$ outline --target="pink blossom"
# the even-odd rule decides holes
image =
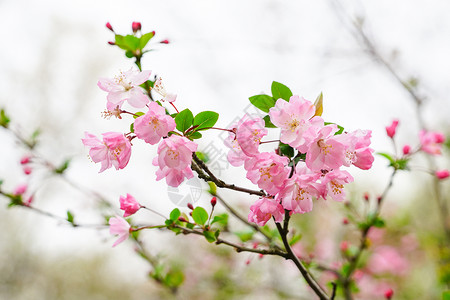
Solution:
[[[350,133],[345,133],[335,136],[334,138],[345,146],[345,156],[343,161],[343,165],[348,166],[352,165],[352,164],[361,169],[366,170],[370,169],[373,163],[374,159],[373,155],[374,149],[369,148],[370,144],[371,132],[370,130],[365,131],[361,130],[357,130]]]
[[[375,274],[380,274],[384,273],[401,275],[406,273],[409,267],[409,263],[404,256],[399,253],[398,250],[393,247],[389,246],[378,246],[375,250],[368,262],[367,266],[370,271]]]
[[[267,130],[265,127],[265,123],[263,119],[259,117],[255,116],[244,115],[238,123],[236,127],[236,139],[244,154],[248,156],[256,156],[259,152],[258,148],[262,137],[267,135]]]
[[[279,203],[272,199],[263,197],[254,203],[250,208],[250,212],[248,216],[248,221],[255,223],[259,226],[264,226],[272,216],[275,218],[275,222],[280,223],[283,219],[284,213],[284,209]]]
[[[132,22],[132,31],[135,33],[140,30],[141,30],[141,23],[139,22]]]
[[[90,147],[89,154],[92,160],[96,163],[101,163],[101,168],[99,172],[101,172],[113,166],[117,169],[122,169],[127,165],[131,155],[131,144],[128,138],[125,137],[122,133],[112,132],[102,133],[103,141],[99,140],[95,135],[85,132],[85,137],[82,141],[84,145]]]
[[[393,120],[391,125],[386,127],[386,131],[387,135],[391,138],[393,138],[396,132],[396,129],[399,123],[400,122],[396,119]]]
[[[173,135],[165,139],[159,144],[158,151],[158,156],[153,161],[153,165],[158,166],[160,168],[157,172],[157,181],[165,177],[168,185],[176,187],[184,180],[184,177],[188,178],[192,178],[193,174],[190,168],[191,164],[192,155],[197,149],[197,144],[191,141],[186,138],[175,135]]]
[[[120,72],[120,75],[115,77],[114,79],[104,78],[100,78],[97,85],[104,91],[108,92],[107,99],[107,110],[114,110],[117,106],[120,108],[126,99],[130,105],[137,108],[142,108],[150,101],[144,89],[139,86],[149,79],[151,71],[140,71],[131,69],[125,72]]]
[[[441,154],[441,147],[445,140],[445,138],[443,134],[439,132],[434,132],[422,130],[419,133],[419,137],[421,144],[421,150],[430,154],[436,155]]]
[[[120,209],[125,211],[123,217],[127,217],[134,214],[135,213],[141,208],[141,206],[132,195],[128,194],[126,196],[120,196],[119,203],[120,201]]]
[[[224,140],[224,144],[230,149],[227,155],[227,159],[229,163],[233,166],[238,167],[244,164],[245,160],[249,158],[242,150],[242,149],[236,139],[235,133],[230,133],[230,135]]]
[[[344,184],[349,183],[353,181],[353,177],[346,171],[341,170],[335,169],[325,174],[325,176],[321,179],[322,191],[321,198],[326,199],[329,195],[333,200],[340,201],[345,200]]]
[[[294,213],[302,213],[310,212],[313,206],[312,197],[316,197],[320,195],[319,186],[316,181],[320,178],[320,173],[315,173],[310,171],[303,162],[299,162],[296,167],[293,176],[285,181],[285,185],[276,198],[277,200],[281,199],[283,208],[291,211]]]
[[[272,152],[264,152],[246,160],[244,166],[247,171],[247,178],[253,182],[251,183],[257,184],[259,188],[266,190],[269,194],[274,195],[278,193],[283,187],[284,182],[288,177],[290,170],[287,166],[290,160],[286,157],[280,156]]]
[[[170,116],[166,114],[164,107],[160,106],[156,102],[152,102],[148,105],[149,109],[148,112],[144,115],[137,118],[134,123],[134,131],[137,137],[144,140],[146,142],[153,145],[159,142],[161,138],[167,136],[169,132],[175,129],[176,125],[174,119]]]
[[[448,178],[450,175],[449,170],[443,169],[445,170],[440,170],[435,172],[436,177],[441,180],[444,179]]]
[[[30,161],[30,156],[25,156],[21,158],[20,164],[25,165],[29,163]]]
[[[33,169],[29,166],[24,166],[23,168],[23,172],[27,175],[30,175],[31,174]]]
[[[172,93],[168,93],[165,88],[162,81],[162,78],[159,77],[155,82],[152,90],[153,90],[159,94],[164,98],[160,99],[163,101],[174,102],[176,99],[177,95]]]
[[[346,146],[333,134],[338,131],[338,127],[334,124],[330,124],[319,129],[314,138],[310,143],[310,146],[306,156],[306,165],[313,171],[336,169],[343,165],[345,158],[345,154]]]
[[[322,117],[314,117],[315,113],[315,105],[302,97],[295,95],[290,98],[289,102],[282,99],[278,99],[275,104],[276,105],[269,110],[269,115],[272,123],[281,129],[281,136],[280,138],[281,142],[288,144],[293,147],[299,149],[302,153],[306,152],[305,144],[307,141],[305,140],[304,135],[311,126],[322,127],[324,123]]]
[[[131,229],[131,228],[128,222],[124,219],[121,217],[117,216],[109,219],[110,230],[110,234],[114,235],[118,235],[118,238],[113,245],[113,247],[114,247],[121,243],[127,239],[128,239]]]

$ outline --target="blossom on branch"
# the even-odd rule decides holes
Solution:
[[[117,169],[122,169],[127,165],[131,155],[131,144],[128,138],[124,136],[124,134],[116,132],[112,132],[102,133],[103,140],[98,139],[95,135],[85,132],[85,137],[82,141],[84,145],[90,147],[89,155],[94,163],[101,163],[101,168],[99,172],[101,172],[113,166]]]
[[[162,137],[166,137],[170,131],[174,130],[176,126],[175,121],[170,115],[166,115],[165,108],[159,105],[155,102],[151,102],[148,106],[149,108],[148,112],[144,115],[137,118],[134,123],[134,132],[138,138],[143,139],[145,142],[153,145],[158,143]]]
[[[141,208],[141,206],[132,195],[128,194],[125,196],[120,196],[119,203],[120,201],[120,209],[125,211],[123,217],[127,217],[134,214],[135,213]]]
[[[120,72],[120,74],[112,79],[108,78],[100,78],[97,85],[104,91],[108,92],[107,99],[107,110],[114,110],[118,105],[119,109],[127,99],[130,105],[136,108],[143,108],[150,101],[144,90],[140,85],[146,82],[150,78],[151,71],[141,71],[131,69],[125,72]]]
[[[280,223],[283,219],[284,214],[284,210],[282,206],[276,201],[272,199],[263,197],[254,203],[250,208],[250,212],[248,216],[248,221],[255,223],[260,226],[264,226],[273,215],[275,222]]]
[[[435,155],[441,154],[442,143],[443,144],[445,140],[445,136],[442,133],[438,132],[434,132],[422,130],[419,133],[419,137],[421,145],[421,150],[422,150],[427,153]]]

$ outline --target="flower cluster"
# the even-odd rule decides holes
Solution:
[[[269,112],[270,121],[277,127],[281,129],[280,141],[296,155],[285,155],[280,147],[276,152],[260,152],[259,147],[261,140],[267,133],[264,120],[259,117],[245,115],[240,121],[232,126],[230,134],[224,143],[230,148],[228,159],[232,165],[237,166],[244,164],[248,179],[266,192],[267,196],[260,199],[250,207],[249,221],[264,225],[273,216],[276,222],[280,222],[285,211],[291,213],[305,213],[311,211],[313,206],[313,198],[331,198],[338,201],[345,200],[344,184],[352,182],[354,178],[346,171],[340,168],[344,166],[348,167],[352,165],[365,170],[369,169],[373,162],[373,149],[369,148],[371,135],[371,131],[358,130],[351,132],[340,132],[338,126],[334,124],[327,124],[317,113],[316,106],[311,102],[301,97],[293,95],[288,101],[279,98]]]

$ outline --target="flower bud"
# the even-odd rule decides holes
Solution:
[[[107,21],[106,26],[110,31],[114,32],[114,31],[110,23],[108,22]]]
[[[177,219],[181,222],[187,222],[185,223],[189,222],[183,217],[181,216]]]
[[[165,39],[165,40],[160,41],[161,44],[169,44],[169,40]]]
[[[141,30],[141,23],[139,22],[133,22],[132,25],[132,29],[134,33],[135,33],[140,30]]]
[[[218,198],[214,197],[211,199],[211,204],[213,208],[217,203],[217,199]]]
[[[25,166],[23,169],[23,170],[26,175],[30,175],[32,172],[32,168],[28,166]]]
[[[396,132],[396,128],[398,125],[399,121],[397,119],[393,120],[393,121],[391,125],[386,127],[386,131],[387,135],[391,138],[393,138]]]
[[[370,197],[368,192],[365,192],[364,195],[364,199],[365,201],[369,201],[369,199]]]
[[[409,145],[405,145],[402,150],[404,155],[408,155],[410,153],[411,147]]]
[[[30,158],[29,156],[25,156],[21,159],[20,164],[24,165],[29,163],[30,162]]]
[[[390,299],[392,299],[394,293],[392,289],[390,288],[387,290],[386,290],[384,294],[385,298],[389,300]]]
[[[190,203],[188,203],[187,206],[189,209],[193,210],[194,208],[192,204]]]
[[[436,177],[441,180],[448,178],[450,175],[450,174],[449,170],[443,169],[445,170],[440,170],[435,172]]]
[[[108,41],[108,44],[111,45],[115,45],[115,42],[113,41]]]
[[[349,220],[346,218],[345,217],[342,221],[343,224],[345,225],[349,224]]]
[[[349,246],[347,241],[342,241],[340,245],[340,249],[342,252],[346,252],[347,251]]]

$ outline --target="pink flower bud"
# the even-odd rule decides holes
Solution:
[[[365,201],[369,201],[369,197],[370,199],[369,193],[365,192],[364,195],[364,199]]]
[[[25,156],[21,159],[20,164],[25,165],[23,164],[28,164],[30,162],[30,158],[29,156]]]
[[[114,41],[108,41],[108,44],[111,45],[116,45]]]
[[[397,119],[393,120],[393,121],[391,125],[386,127],[386,131],[387,135],[391,138],[393,138],[396,132],[396,129],[398,125],[399,121]]]
[[[410,153],[411,147],[409,145],[405,145],[402,150],[404,155],[408,155]]]
[[[388,298],[388,300],[392,298],[394,293],[392,289],[390,287],[389,289],[385,291],[384,295],[387,300]]]
[[[155,35],[155,31],[152,31],[153,37]]]
[[[27,185],[26,184],[22,184],[17,186],[14,192],[14,195],[19,196],[17,195],[22,195],[26,192],[27,188]]]
[[[32,172],[32,168],[28,166],[25,166],[23,169],[23,170],[26,175],[30,175]]]
[[[181,222],[187,222],[185,223],[189,222],[183,217],[181,216],[177,219]]]
[[[445,170],[440,170],[435,172],[436,177],[441,180],[442,180],[449,177],[450,175],[450,174],[449,170],[443,169]]]
[[[29,197],[24,203],[25,206],[30,206],[32,203],[34,198],[33,195]]]
[[[141,30],[141,23],[139,22],[133,22],[132,25],[132,29],[134,33],[135,33],[140,30]]]
[[[218,198],[214,197],[211,199],[211,204],[213,208],[217,203],[217,199]]]
[[[349,224],[349,220],[346,218],[345,217],[342,221],[343,224],[345,225]]]
[[[165,40],[160,41],[161,44],[169,44],[169,40],[165,39]]]
[[[106,26],[110,31],[114,32],[114,31],[110,23],[108,22],[107,21]]]
[[[349,246],[347,241],[342,241],[340,245],[340,249],[343,253],[344,252],[348,250],[348,246]]]
[[[188,203],[187,206],[189,209],[193,210],[194,208],[192,204],[190,203]]]
[[[137,202],[135,198],[129,194],[125,195],[127,196],[120,196],[119,203],[120,201],[120,209],[123,210],[124,210],[124,217],[127,217],[134,214],[135,213],[141,208],[141,205]]]

